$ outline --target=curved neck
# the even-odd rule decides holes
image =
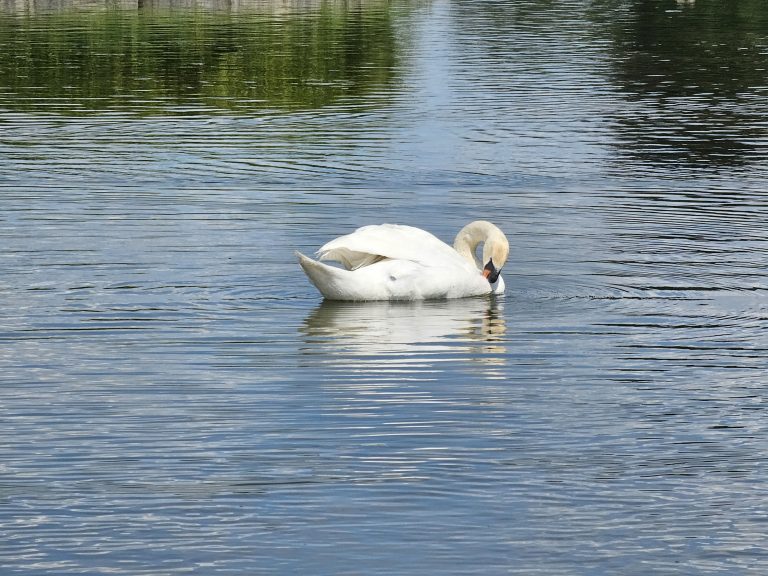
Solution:
[[[454,241],[454,249],[461,255],[480,269],[493,257],[493,252],[494,244],[501,245],[507,245],[506,237],[503,234],[496,226],[486,221],[476,221],[467,225],[459,231]],[[483,250],[482,261],[478,261],[474,251],[480,243],[483,243]],[[505,262],[497,262],[496,264],[500,266]]]

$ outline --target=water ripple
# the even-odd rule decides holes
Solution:
[[[214,1],[186,10],[155,0],[115,9],[45,10],[41,3],[3,3],[0,18],[0,317],[0,439],[0,536],[5,570],[17,574],[230,574],[277,573],[456,574],[764,574],[768,565],[765,547],[766,279],[766,22],[760,9],[744,1],[737,12],[717,3],[607,3],[458,1],[454,2],[242,3],[219,11]],[[475,217],[494,220],[510,237],[506,297],[449,302],[343,304],[322,302],[291,256],[364,224],[387,221],[418,225],[447,240]]]

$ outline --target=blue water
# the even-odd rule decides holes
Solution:
[[[768,24],[758,2],[508,2],[436,0],[386,3],[222,6],[61,9],[9,2],[0,18],[0,562],[3,574],[194,574],[763,575],[768,569],[767,469],[768,173]],[[368,223],[395,222],[419,226],[450,242],[459,227],[479,217],[494,221],[510,238],[506,296],[441,302],[347,304],[324,302],[294,261],[293,250],[311,253],[329,239]]]

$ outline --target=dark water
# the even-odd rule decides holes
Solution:
[[[768,21],[762,1],[561,1],[305,2],[172,6],[148,2],[81,6],[5,0],[0,18],[0,562],[3,574],[525,574],[764,574],[768,572],[768,360]],[[391,305],[323,303],[293,260],[293,249],[310,253],[328,239],[364,224],[385,221],[419,225],[449,241],[463,223],[487,217],[507,232],[512,246],[505,298]]]

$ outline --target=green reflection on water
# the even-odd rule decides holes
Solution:
[[[398,68],[392,14],[386,3],[351,4],[324,1],[300,10],[256,10],[224,11],[173,9],[146,5],[140,9],[65,10],[56,12],[0,14],[0,108],[22,111],[44,111],[71,114],[114,109],[131,110],[142,114],[163,113],[173,110],[188,113],[217,110],[245,113],[266,108],[318,108],[349,97],[370,93],[392,83]]]

